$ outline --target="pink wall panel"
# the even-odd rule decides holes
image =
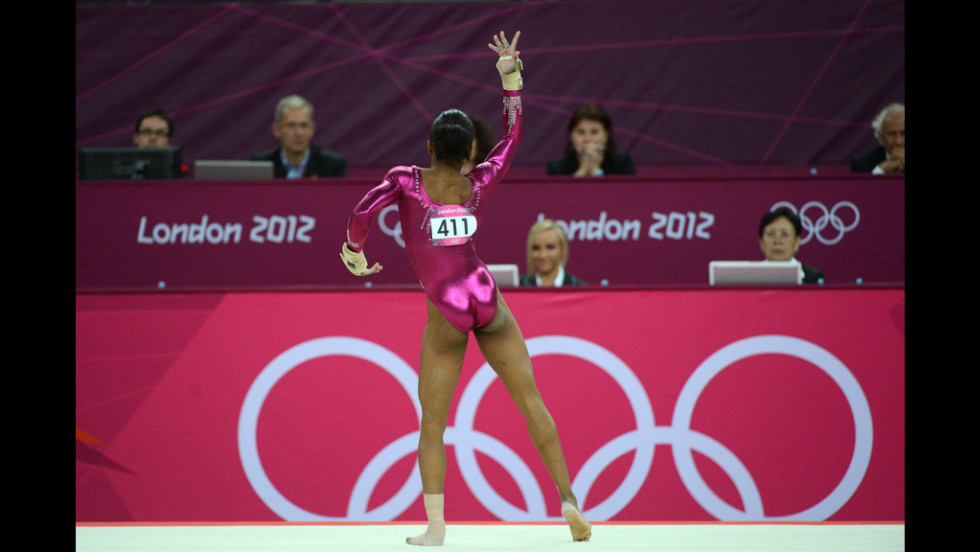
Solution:
[[[800,213],[803,229],[798,259],[823,271],[829,284],[905,282],[905,178],[852,176],[830,177],[805,175],[792,177],[680,178],[665,180],[636,177],[593,179],[507,177],[489,198],[488,211],[475,238],[479,255],[486,263],[513,263],[526,272],[526,235],[531,225],[544,216],[561,221],[570,231],[569,271],[593,286],[706,285],[711,260],[762,260],[757,231],[760,217],[777,205],[789,205]],[[381,262],[386,270],[368,278],[354,278],[337,257],[350,213],[360,198],[381,180],[344,179],[340,181],[262,182],[161,182],[150,184],[87,181],[76,184],[76,289],[87,291],[155,291],[161,283],[169,290],[287,289],[387,285],[418,286],[403,246],[397,206],[390,206],[375,217],[365,250],[368,260]]]
[[[539,386],[558,425],[576,492],[593,520],[785,520],[888,521],[905,519],[905,383],[904,288],[512,291],[504,294],[520,323],[532,355]],[[76,441],[76,521],[424,520],[414,451],[418,424],[415,384],[425,299],[418,291],[76,295],[76,427],[105,444]],[[471,340],[448,429],[447,519],[451,520],[541,520],[559,517],[557,498],[518,413]]]

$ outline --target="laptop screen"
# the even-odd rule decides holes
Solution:
[[[273,161],[214,160],[197,160],[194,164],[194,175],[196,180],[265,180],[274,178]]]
[[[800,281],[798,264],[791,261],[710,261],[709,266],[709,285],[798,285]]]
[[[517,286],[519,282],[519,270],[517,264],[488,264],[487,267],[491,274],[494,278],[498,286],[503,287],[508,287]]]

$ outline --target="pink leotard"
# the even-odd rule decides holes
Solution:
[[[476,166],[467,176],[473,183],[473,194],[463,205],[442,205],[429,198],[422,183],[421,170],[418,166],[398,166],[391,169],[380,184],[367,193],[355,208],[348,222],[347,236],[353,250],[360,251],[369,232],[373,216],[387,206],[397,201],[406,250],[412,265],[428,297],[451,324],[460,331],[467,332],[487,324],[493,319],[497,309],[497,286],[486,266],[477,255],[474,242],[488,197],[508,170],[522,135],[522,105],[518,91],[503,91],[503,137],[491,151],[484,162]]]

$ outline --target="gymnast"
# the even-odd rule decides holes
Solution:
[[[428,522],[425,533],[405,539],[409,544],[443,546],[446,530],[444,515],[445,445],[443,440],[451,402],[460,374],[469,333],[473,334],[485,359],[503,382],[526,421],[531,438],[557,488],[563,517],[567,520],[574,541],[589,541],[592,527],[579,509],[554,421],[546,407],[535,382],[529,353],[520,329],[487,268],[476,254],[474,240],[488,199],[509,168],[522,135],[521,62],[517,48],[520,31],[509,42],[502,30],[488,47],[499,55],[496,64],[503,86],[503,137],[484,160],[463,177],[459,170],[472,155],[474,128],[470,117],[456,108],[442,112],[431,125],[427,148],[431,158],[431,167],[396,166],[357,204],[347,224],[347,238],[340,253],[345,265],[354,275],[367,276],[383,270],[378,262],[369,268],[363,250],[373,216],[397,201],[408,257],[427,295],[427,320],[422,337],[418,392],[422,410],[418,455],[423,488],[423,500]]]

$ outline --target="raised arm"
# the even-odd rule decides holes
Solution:
[[[487,46],[499,56],[496,63],[504,91],[502,121],[504,133],[500,141],[487,156],[486,162],[492,166],[487,168],[486,182],[492,187],[509,167],[522,136],[522,122],[523,110],[519,91],[523,86],[521,71],[523,65],[517,49],[517,44],[520,37],[520,30],[513,35],[513,40],[508,40],[503,31],[493,37],[494,43]]]

